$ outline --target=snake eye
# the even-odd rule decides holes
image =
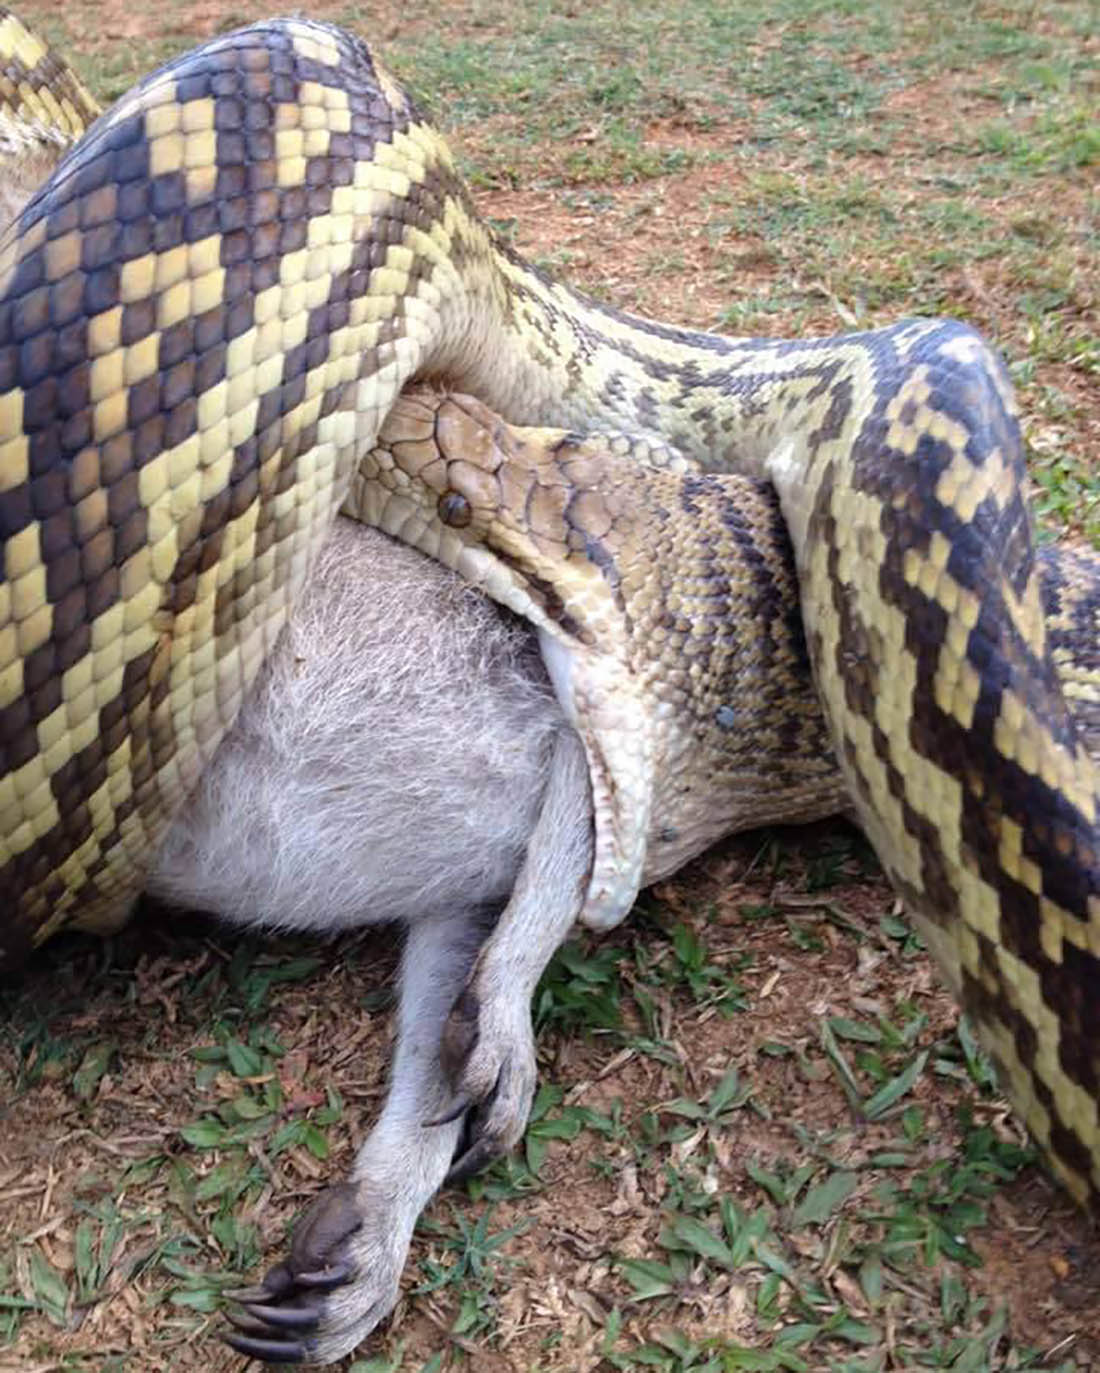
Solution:
[[[440,519],[448,526],[459,528],[467,526],[471,523],[473,516],[473,511],[467,498],[453,489],[449,489],[440,496],[437,508]]]

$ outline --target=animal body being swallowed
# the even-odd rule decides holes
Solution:
[[[1096,685],[1096,566],[1066,555],[1043,568],[1030,543],[1015,405],[1001,365],[975,333],[949,321],[911,321],[870,333],[816,341],[725,340],[629,319],[550,282],[503,248],[473,213],[444,144],[362,43],[328,26],[288,19],[221,36],[147,80],[93,128],[0,243],[0,507],[5,535],[0,634],[0,874],[12,913],[0,950],[10,959],[63,925],[110,929],[142,885],[222,903],[206,807],[240,809],[278,733],[278,676],[265,689],[275,712],[241,725],[259,752],[226,750],[156,863],[172,821],[208,766],[308,579],[339,505],[452,565],[536,625],[558,706],[527,661],[505,689],[513,719],[538,723],[512,775],[516,827],[488,841],[489,875],[471,876],[462,899],[410,922],[393,1089],[350,1181],[322,1194],[301,1224],[288,1260],[245,1298],[237,1346],[270,1359],[328,1362],[354,1347],[391,1305],[415,1213],[452,1163],[464,1111],[475,1114],[460,1172],[497,1152],[522,1130],[534,1074],[527,997],[548,956],[575,918],[603,928],[624,917],[639,886],[723,833],[764,817],[800,819],[851,806],[1003,1070],[1013,1098],[1061,1181],[1084,1203],[1100,1192],[1099,1072],[1089,1013],[1098,987],[1096,777],[1066,696]],[[278,861],[240,883],[237,918],[252,919],[261,901],[294,924],[308,903]],[[349,862],[345,843],[343,920],[372,879]],[[304,734],[267,770],[293,790]],[[401,391],[428,379],[479,397]],[[1078,573],[1080,615],[1062,598]],[[411,1146],[424,1112],[437,1123]]]
[[[554,697],[529,629],[457,583],[453,575],[372,530],[340,519],[318,563],[311,585],[243,713],[168,836],[148,888],[164,900],[219,912],[238,924],[330,930],[394,919],[406,925],[390,1092],[347,1180],[323,1191],[298,1226],[288,1258],[252,1296],[252,1311],[236,1316],[238,1347],[268,1359],[327,1361],[357,1344],[393,1306],[416,1218],[450,1172],[472,1169],[514,1146],[524,1128],[536,1079],[529,999],[547,958],[576,918],[591,857],[591,814],[584,754]],[[449,1063],[441,1049],[449,1015],[464,993],[480,1007],[473,1037]],[[425,1123],[452,1113],[457,1095],[469,1107],[436,1126]],[[523,937],[493,940],[498,916],[503,928]]]
[[[152,893],[181,905],[200,905],[239,922],[331,929],[389,918],[408,924],[391,1091],[379,1121],[362,1147],[350,1180],[323,1192],[299,1227],[289,1259],[246,1297],[235,1347],[266,1358],[327,1360],[354,1346],[391,1307],[416,1216],[447,1174],[462,1176],[507,1151],[523,1132],[536,1079],[530,1004],[537,978],[583,909],[592,866],[593,812],[585,752],[550,684],[530,626],[501,612],[438,566],[367,528],[340,519],[285,635],[247,705],[168,835],[148,884]],[[659,801],[643,881],[671,872],[718,836],[776,814],[805,820],[837,811],[844,797],[807,668],[793,572],[776,501],[761,487],[735,513],[744,540],[726,549],[709,593],[729,631],[729,660],[717,688],[739,703],[736,731],[704,721],[711,775],[700,806],[688,795]],[[424,455],[423,419],[448,410],[481,416],[475,402],[425,392],[403,401],[382,431],[377,461],[408,460],[410,442]],[[574,447],[600,473],[605,444],[585,439]],[[808,767],[789,766],[797,738]],[[478,431],[461,437],[480,449]]]

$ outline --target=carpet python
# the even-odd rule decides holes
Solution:
[[[1034,554],[1015,404],[1003,367],[973,330],[948,320],[913,320],[872,332],[808,341],[726,339],[632,318],[549,280],[499,242],[476,214],[445,142],[360,40],[329,25],[283,19],[217,37],[151,75],[93,125],[0,241],[0,874],[5,962],[64,926],[106,930],[124,919],[160,836],[229,725],[341,505],[450,563],[537,624],[556,687],[586,741],[596,804],[596,857],[583,917],[604,928],[622,917],[664,844],[690,846],[719,825],[730,757],[763,700],[775,776],[753,775],[749,818],[775,818],[765,793],[831,787],[850,804],[1002,1072],[1006,1087],[1056,1175],[1083,1204],[1100,1196],[1097,782],[1085,741],[1097,700],[1099,568],[1087,554]],[[19,92],[34,90],[40,53],[20,40],[4,71]]]

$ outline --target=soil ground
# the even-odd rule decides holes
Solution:
[[[344,1368],[382,1370],[726,1370],[1100,1367],[1100,1246],[1088,1224],[1026,1159],[1021,1138],[861,841],[842,825],[738,837],[647,897],[628,929],[559,960],[540,997],[543,1094],[522,1158],[435,1202],[417,1236],[396,1314]],[[938,309],[972,320],[1000,344],[1019,387],[1044,533],[1096,538],[1100,433],[1098,33],[1094,7],[1079,3],[977,4],[964,24],[950,7],[793,4],[661,6],[493,4],[351,5],[318,1],[308,13],[349,23],[385,49],[459,147],[480,208],[528,255],[615,304],[686,324],[742,333],[826,332]],[[149,913],[107,947],[68,938],[45,950],[1,1005],[0,1370],[234,1370],[245,1364],[214,1341],[221,1276],[251,1274],[279,1251],[296,1209],[347,1166],[384,1092],[394,937],[374,934],[335,945],[234,939],[210,924]],[[169,53],[268,11],[252,0],[137,6],[114,0],[23,6],[107,101]]]

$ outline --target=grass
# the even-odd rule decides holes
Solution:
[[[728,1370],[1075,1369],[1100,1359],[1094,1240],[1036,1176],[1019,1133],[861,843],[838,829],[737,840],[642,902],[629,931],[562,949],[535,995],[543,1081],[522,1150],[431,1209],[420,1228],[396,1320],[344,1367],[359,1373],[432,1373],[464,1367],[724,1373]],[[1019,389],[1042,533],[1099,540],[1100,206],[1100,18],[1089,0],[984,0],[980,5],[812,0],[554,4],[460,0],[417,8],[316,3],[310,13],[351,24],[377,43],[450,134],[484,212],[507,229],[517,248],[618,305],[747,335],[830,331],[934,311],[969,319],[998,342]],[[223,1292],[277,1254],[294,1213],[321,1183],[344,1171],[383,1090],[391,945],[377,936],[336,946],[245,940],[176,925],[129,932],[105,947],[61,940],[0,1001],[0,1066],[7,1123],[0,1147],[0,1369],[145,1370],[241,1367],[207,1340]],[[23,5],[105,101],[198,37],[263,15],[261,0],[137,11],[116,1]]]

